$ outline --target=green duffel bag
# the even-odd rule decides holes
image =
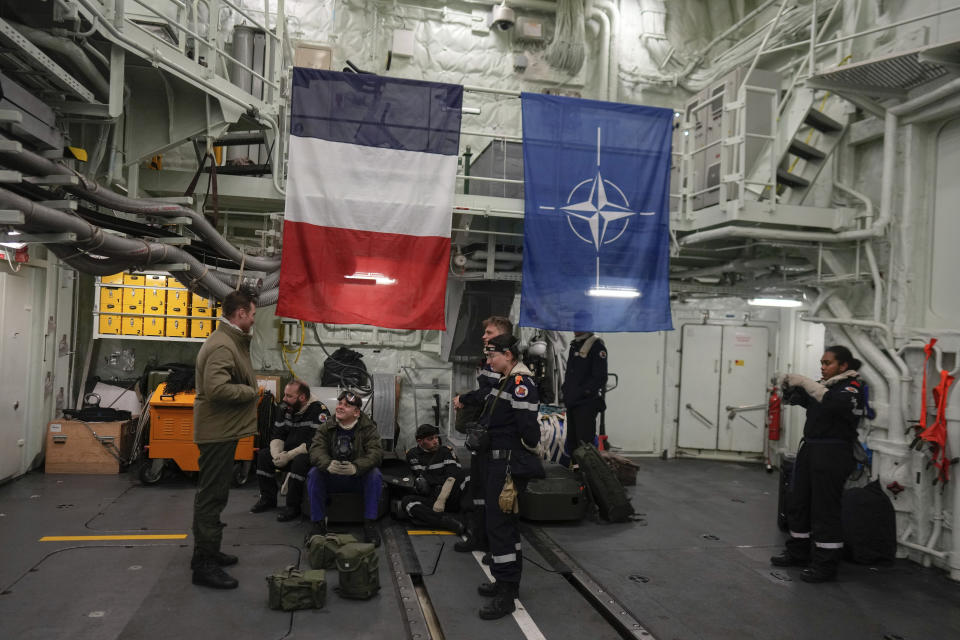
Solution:
[[[379,581],[378,556],[374,544],[357,542],[343,545],[336,553],[336,568],[339,574],[339,586],[336,590],[341,597],[353,599],[368,599],[374,596],[380,588]]]
[[[286,611],[323,608],[326,598],[326,578],[324,570],[300,570],[291,565],[266,578],[268,585],[268,606],[272,609]]]
[[[308,542],[308,559],[310,566],[314,569],[332,570],[336,568],[336,555],[338,550],[346,544],[358,542],[357,538],[350,534],[329,533],[325,535],[313,535]]]

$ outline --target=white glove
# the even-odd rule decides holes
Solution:
[[[455,477],[448,477],[445,481],[438,496],[432,508],[433,512],[443,512],[445,509],[446,502],[456,481]]]
[[[293,456],[290,452],[281,451],[278,455],[274,456],[273,460],[274,466],[278,468],[282,468],[288,465]]]
[[[280,439],[272,439],[269,444],[269,448],[272,459],[276,459],[284,450],[284,441]]]
[[[801,387],[807,394],[818,402],[821,402],[823,397],[827,390],[827,387],[815,381],[808,377],[799,374],[792,373],[784,375],[783,384],[786,387]]]

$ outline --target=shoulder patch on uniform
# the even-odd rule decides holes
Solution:
[[[853,392],[857,392],[858,390],[856,387],[852,386],[846,386],[844,389],[844,391]]]
[[[516,386],[514,390],[514,395],[519,398],[526,398],[529,392],[525,385],[519,384],[521,385]]]
[[[601,350],[599,353],[599,357],[604,360],[607,356],[607,354],[605,350]]]
[[[325,413],[320,413],[318,417],[319,422],[322,423],[326,422],[329,416]]]

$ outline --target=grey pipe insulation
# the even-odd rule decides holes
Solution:
[[[203,215],[191,209],[175,204],[136,199],[115,193],[75,172],[71,169],[27,150],[18,152],[0,152],[0,165],[35,176],[61,175],[78,177],[80,184],[63,186],[65,191],[85,200],[116,210],[132,213],[162,217],[189,217],[191,221],[191,230],[210,245],[212,249],[220,255],[252,270],[270,273],[280,268],[280,257],[265,257],[246,255],[227,241]]]
[[[78,240],[70,246],[60,243],[48,245],[54,254],[81,271],[106,275],[103,271],[109,266],[108,274],[131,266],[144,267],[152,264],[185,263],[188,270],[171,273],[189,289],[199,292],[206,297],[222,300],[234,287],[227,284],[213,271],[189,253],[177,247],[142,239],[133,239],[105,233],[103,229],[71,214],[47,207],[4,189],[0,189],[0,209],[11,209],[21,211],[24,215],[24,224],[15,226],[20,230],[30,232],[71,232],[76,234]],[[273,287],[259,293],[259,305],[267,306],[277,303],[278,289]],[[78,254],[77,250],[105,257],[110,260],[101,261],[88,255]]]

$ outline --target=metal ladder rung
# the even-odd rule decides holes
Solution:
[[[829,116],[821,112],[814,109],[809,109],[804,119],[805,123],[823,132],[838,132],[843,130],[843,125]]]
[[[789,146],[789,152],[804,159],[818,161],[826,158],[826,153],[815,147],[799,140],[793,139]]]

